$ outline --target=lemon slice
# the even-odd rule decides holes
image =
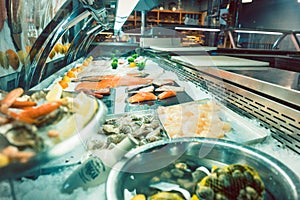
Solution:
[[[75,116],[74,114],[72,115],[63,121],[65,125],[66,126],[60,126],[58,130],[59,134],[59,137],[62,141],[68,138],[74,134],[76,129],[77,129],[76,120],[75,121]]]
[[[8,165],[10,161],[9,160],[8,156],[4,155],[5,154],[0,153],[0,167],[2,167]]]
[[[25,65],[26,59],[28,54],[24,51],[21,50],[17,52],[17,53],[22,64]]]
[[[62,87],[57,83],[55,83],[47,94],[46,96],[46,100],[49,101],[55,101],[60,99],[63,91]]]
[[[60,138],[63,140],[75,134],[80,132],[82,128],[84,128],[87,123],[92,119],[96,111],[97,111],[98,105],[97,101],[94,99],[81,92],[74,98],[72,108],[72,112],[76,112],[62,123],[68,125],[66,126],[61,126],[61,130],[59,130],[60,134]]]
[[[95,112],[97,109],[97,103],[95,99],[90,97],[84,93],[82,92],[81,92],[74,98],[73,105],[73,112],[77,112],[76,113],[84,116],[88,118],[92,116]]]

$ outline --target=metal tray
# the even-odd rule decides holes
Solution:
[[[23,177],[28,175],[35,171],[38,171],[41,166],[52,160],[56,159],[65,155],[75,149],[80,145],[83,145],[86,149],[86,143],[90,136],[96,133],[99,127],[99,123],[103,123],[107,112],[107,108],[103,102],[95,99],[97,105],[97,109],[91,118],[81,130],[75,130],[74,134],[61,142],[50,148],[40,152],[26,162],[24,163],[17,162],[11,163],[6,166],[0,168],[0,180],[11,179]],[[66,95],[70,95],[69,93]]]
[[[222,104],[219,103],[215,101],[219,107],[220,108],[218,112],[217,113],[220,119],[230,124],[231,126],[231,131],[225,133],[225,137],[221,139],[229,140],[243,144],[252,144],[261,142],[269,136],[270,134],[267,130],[259,126],[259,124],[254,121],[251,121],[250,119],[243,117],[236,113],[231,110]],[[197,104],[204,104],[211,100],[209,99],[201,99],[203,100],[199,100],[187,103],[175,105],[176,106],[180,105]],[[159,118],[161,119],[160,115],[158,114]]]

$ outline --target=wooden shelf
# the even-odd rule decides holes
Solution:
[[[165,23],[176,24],[180,24],[180,21],[176,21],[162,20],[157,20],[159,24],[160,23]]]
[[[174,24],[183,25],[184,23],[185,15],[198,15],[197,17],[199,21],[198,20],[198,25],[202,25],[204,24],[203,15],[204,17],[203,12],[196,12],[180,10],[173,11],[169,10],[161,10],[153,9],[155,10],[148,11],[147,14],[146,19],[146,23],[150,25],[150,24],[153,25],[153,23],[165,25],[168,24]],[[141,12],[137,11],[134,11],[128,19],[127,22],[133,23],[132,29],[133,28],[140,28],[136,26],[140,26],[141,18]],[[147,18],[151,17],[148,20]]]
[[[186,15],[190,15],[187,17],[195,17],[195,15],[197,15],[198,23],[198,25],[204,25],[204,21],[205,13],[203,12],[196,12],[180,10],[175,11],[167,10],[161,10],[153,9],[155,10],[148,11],[146,17],[146,23],[148,26],[155,27],[159,26],[162,27],[181,25],[184,25],[185,17]],[[202,31],[177,31],[184,35],[187,37],[182,38],[182,42],[188,44],[194,43],[204,44],[205,39],[205,35],[203,35]],[[137,11],[134,11],[123,26],[124,30],[129,31],[135,29],[141,28],[141,12]]]

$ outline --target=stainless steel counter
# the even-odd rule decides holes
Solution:
[[[300,98],[295,98],[295,96],[300,95],[299,88],[299,73],[285,70],[268,67],[268,62],[264,62],[247,59],[238,58],[226,56],[173,56],[170,60],[182,64],[195,70],[210,74],[214,76],[217,76],[225,81],[231,82],[265,95],[280,99],[296,106],[300,106]]]
[[[217,74],[225,81],[231,82],[250,89],[254,92],[258,93],[264,96],[265,95],[281,100],[293,105],[298,106],[300,105],[300,98],[294,98],[300,95],[299,86],[299,73],[267,67],[249,67],[245,68],[241,67],[240,68],[226,67],[219,67],[217,68],[209,68],[201,69],[197,68],[197,70],[204,71],[212,75]]]
[[[268,67],[269,68],[258,68],[260,69],[254,68],[238,69],[222,68],[220,68],[229,72],[241,75],[247,77],[262,81],[279,86],[281,86],[287,89],[288,90],[290,89],[300,91],[300,73]]]
[[[237,62],[232,66],[228,65],[218,66],[220,65],[199,66],[199,61],[201,65],[202,56],[195,57],[189,56],[177,56],[177,59],[168,60],[161,57],[156,58],[164,64],[160,65],[167,69],[175,72],[184,80],[189,81],[211,93],[214,97],[228,106],[245,116],[259,120],[262,126],[270,129],[272,136],[285,146],[300,154],[300,105],[299,78],[299,73],[267,67],[262,63],[256,63],[260,66],[254,65],[255,63],[251,59],[247,65],[247,59],[243,59],[244,65],[239,66]],[[214,56],[210,59],[214,61]],[[195,60],[190,59],[191,57]]]

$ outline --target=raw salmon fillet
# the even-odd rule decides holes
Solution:
[[[174,91],[165,91],[161,93],[156,97],[159,97],[157,98],[161,100],[164,99],[169,98],[175,96],[176,96],[176,92]]]
[[[75,89],[76,90],[86,89],[91,90],[96,90],[106,88],[114,88],[120,86],[129,86],[138,85],[147,84],[152,82],[152,79],[147,78],[143,78],[127,76],[110,76],[112,77],[106,76],[109,78],[106,78],[97,82],[84,81],[78,84]]]
[[[76,91],[81,90],[87,89],[88,90],[97,90],[107,88],[113,88],[117,86],[118,86],[119,82],[121,77],[119,76],[115,76],[111,79],[105,79],[98,82],[96,82],[84,81],[78,84],[75,89]]]
[[[157,98],[153,93],[147,92],[140,92],[130,97],[128,100],[129,103],[136,103],[146,101],[152,100],[156,100]]]

